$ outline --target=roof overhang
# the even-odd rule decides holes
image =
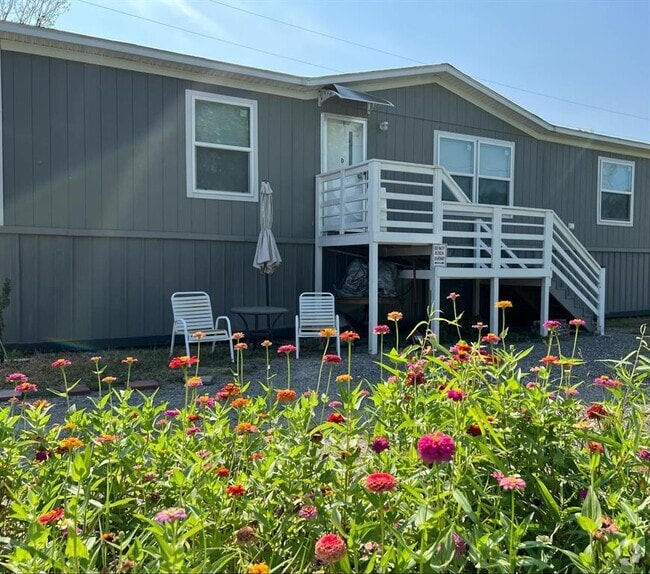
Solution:
[[[332,97],[336,97],[343,100],[365,103],[368,105],[368,113],[374,105],[380,105],[394,107],[394,104],[387,100],[362,91],[359,91],[336,83],[332,83],[320,89],[318,95],[318,103],[319,107],[327,100]]]

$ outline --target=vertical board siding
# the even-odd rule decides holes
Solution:
[[[270,303],[290,308],[279,324],[290,327],[299,293],[313,287],[314,177],[320,170],[320,116],[325,112],[368,118],[368,157],[428,164],[434,163],[434,132],[440,130],[515,142],[515,205],[554,209],[565,222],[575,223],[575,236],[593,251],[608,271],[607,313],[623,313],[650,309],[650,296],[646,287],[650,272],[650,161],[537,140],[436,83],[377,91],[378,95],[395,103],[394,109],[378,106],[368,114],[367,105],[330,99],[320,109],[315,102],[27,54],[2,52],[2,79],[5,228],[0,238],[0,280],[7,275],[13,283],[12,304],[5,314],[9,343],[155,336],[168,333],[171,323],[169,296],[176,290],[207,290],[217,313],[227,312],[233,306],[265,303],[264,276],[251,267],[259,225],[259,203],[188,198],[186,192],[185,92],[189,89],[253,99],[258,103],[258,180],[269,180],[274,191],[274,230],[285,263],[270,278]],[[597,226],[598,156],[635,160],[634,227]],[[12,226],[48,229],[44,234],[10,234]],[[388,132],[378,130],[379,121],[389,121]],[[212,233],[221,240],[204,241]],[[234,327],[243,327],[234,316]]]

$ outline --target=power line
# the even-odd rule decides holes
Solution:
[[[425,62],[378,48],[369,46],[343,38],[332,35],[298,25],[282,20],[251,11],[216,0],[207,0],[214,4],[219,5],[248,14],[303,31],[348,44],[354,46],[370,50],[387,55],[395,57],[415,63],[425,65]]]
[[[78,2],[131,17],[144,21],[198,36],[264,54],[323,69],[331,72],[342,73],[340,70],[312,63],[307,61],[276,53],[256,48],[239,43],[222,39],[218,37],[206,34],[178,26],[166,23],[156,20],[99,4],[94,3],[87,0],[76,0]]]
[[[303,31],[372,51],[409,61],[418,64],[425,65],[428,63],[399,54],[363,44],[325,33],[289,22],[238,7],[219,0],[207,0],[216,5],[220,5],[234,10],[297,29]],[[475,77],[478,80],[535,95],[575,105],[610,113],[642,120],[650,122],[650,117],[646,117],[592,105],[519,87],[485,78]]]

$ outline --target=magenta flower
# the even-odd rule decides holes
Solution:
[[[390,328],[386,325],[378,325],[373,328],[373,330],[374,334],[379,335],[386,335],[390,333]]]
[[[560,321],[554,320],[547,320],[549,321],[545,321],[543,325],[545,329],[549,330],[550,331],[556,331],[561,328],[562,325]]]
[[[452,537],[455,549],[455,554],[454,552],[455,557],[458,557],[466,555],[468,551],[468,547],[466,542],[457,532],[453,531],[452,533]]]
[[[28,376],[22,373],[16,372],[10,374],[6,376],[5,382],[15,384],[28,383]]]
[[[378,454],[390,448],[390,444],[389,440],[385,437],[381,436],[377,436],[370,445],[370,449],[374,452]]]
[[[461,401],[465,398],[465,394],[462,390],[458,389],[450,389],[447,393],[447,398],[453,401],[457,402]]]
[[[643,448],[639,450],[638,455],[639,459],[645,461],[650,461],[650,450]]]
[[[315,518],[318,514],[318,508],[313,505],[302,505],[298,512],[299,517],[306,520],[311,520]]]
[[[180,410],[173,408],[175,409],[169,409],[164,411],[164,416],[172,418],[176,417],[180,415]]]
[[[166,509],[159,512],[155,515],[154,521],[159,524],[168,523],[172,523],[179,520],[184,519],[188,516],[184,508],[178,507],[173,507]]]
[[[620,387],[622,384],[621,380],[613,379],[606,375],[602,375],[594,380],[594,385],[596,386],[610,389]]]
[[[451,461],[454,455],[456,447],[453,439],[444,433],[436,432],[437,433],[424,435],[419,439],[417,444],[418,456],[424,463],[428,465]]]

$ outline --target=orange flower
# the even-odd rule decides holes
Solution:
[[[56,508],[45,513],[39,516],[37,520],[40,524],[45,525],[51,524],[52,522],[56,522],[63,517],[64,513],[64,508]]]
[[[230,495],[235,497],[239,497],[244,495],[245,494],[245,490],[244,486],[237,484],[235,485],[231,485],[227,487],[226,492]]]
[[[495,306],[497,309],[501,309],[512,308],[513,306],[512,302],[508,300],[504,300],[496,302]]]
[[[403,315],[401,312],[397,311],[392,311],[387,314],[387,318],[388,320],[396,322],[402,319],[403,319]]]
[[[352,376],[348,374],[341,374],[336,377],[336,382],[339,383],[350,383],[352,379]]]
[[[224,466],[219,466],[216,470],[216,472],[217,476],[222,477],[227,477],[231,474],[230,473],[229,469]]]
[[[278,402],[290,402],[296,399],[296,392],[293,390],[287,389],[277,390],[277,398]]]
[[[273,343],[269,340],[264,340],[260,345],[267,348],[271,346],[272,346]]]
[[[69,437],[58,442],[59,446],[56,452],[62,453],[84,446],[84,442],[76,437]]]
[[[95,363],[97,363],[103,358],[100,356],[94,356],[90,358],[91,361]]]
[[[238,433],[254,433],[258,432],[258,430],[257,426],[247,422],[243,422],[238,424],[235,426],[235,431]]]
[[[128,356],[120,362],[127,364],[132,364],[139,361],[138,360],[138,359],[131,356]]]
[[[247,343],[243,342],[239,342],[234,345],[234,350],[239,351],[248,349],[248,347]]]
[[[352,341],[360,339],[360,337],[356,332],[349,330],[344,332],[340,335],[340,337],[341,341],[346,342],[352,342]]]
[[[203,382],[200,376],[194,376],[189,378],[188,379],[185,386],[191,388],[193,388],[203,386]]]
[[[61,358],[62,359],[58,359],[51,364],[52,367],[58,368],[62,368],[68,366],[72,364],[69,360]]]
[[[270,570],[268,566],[265,562],[260,562],[258,563],[254,563],[249,566],[248,570],[248,574],[269,574]]]
[[[205,333],[201,331],[197,331],[192,334],[192,337],[199,340],[205,336]]]
[[[231,402],[231,406],[234,408],[244,407],[249,404],[250,400],[242,397],[240,397],[235,399]]]
[[[101,379],[101,382],[103,382],[107,384],[111,384],[115,382],[117,379],[116,377],[112,376],[106,376]]]
[[[244,338],[245,338],[245,334],[242,332],[236,332],[232,334],[232,339],[236,341],[238,341]]]
[[[325,338],[329,338],[337,335],[337,333],[336,329],[332,328],[324,328],[319,332],[319,336]]]

